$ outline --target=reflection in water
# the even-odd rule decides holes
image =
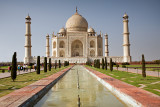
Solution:
[[[79,65],[75,66],[62,78],[62,79],[58,81],[46,95],[34,106],[37,107],[78,107],[78,96],[77,98],[78,94],[80,98],[80,106],[83,107],[122,107],[126,106],[122,103],[114,96],[100,83],[86,71],[86,69]],[[77,73],[79,76],[79,83],[80,89],[77,88],[78,80]],[[78,69],[78,73],[77,71]]]

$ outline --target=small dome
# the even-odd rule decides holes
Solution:
[[[128,15],[125,13],[123,17],[124,18],[128,18]]]
[[[26,17],[26,19],[31,19],[29,15],[29,13]]]
[[[95,31],[91,26],[88,30],[88,33],[95,33]]]
[[[59,33],[65,33],[66,32],[65,28],[61,28],[59,31]]]
[[[88,27],[88,23],[84,17],[83,17],[79,14],[78,14],[77,10],[76,13],[69,18],[66,23],[66,27],[67,31],[86,31],[87,32]]]

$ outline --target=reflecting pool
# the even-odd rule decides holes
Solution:
[[[54,85],[51,89],[35,106],[36,107],[78,107],[78,104],[80,101],[80,107],[122,107],[127,106],[124,104],[117,98],[105,87],[92,76],[88,73],[84,67],[80,65],[76,65],[60,80]],[[79,96],[79,102],[78,101],[78,94]]]

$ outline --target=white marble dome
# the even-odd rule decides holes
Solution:
[[[83,18],[80,14],[79,15],[77,11],[76,13],[69,18],[66,23],[66,30],[69,31],[86,31],[87,32],[88,27],[88,23],[84,17]]]
[[[88,33],[95,33],[95,31],[91,26],[88,30]]]

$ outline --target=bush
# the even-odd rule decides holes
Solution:
[[[6,71],[3,69],[2,72],[3,73]]]
[[[122,63],[122,65],[129,65],[131,64],[127,62],[123,62],[125,63]]]
[[[114,62],[112,62],[112,65],[116,65],[116,63]]]
[[[126,68],[126,65],[122,65],[122,68]]]
[[[116,63],[117,71],[119,66],[118,64],[117,64]]]
[[[35,64],[33,63],[29,63],[29,66],[33,66]]]

